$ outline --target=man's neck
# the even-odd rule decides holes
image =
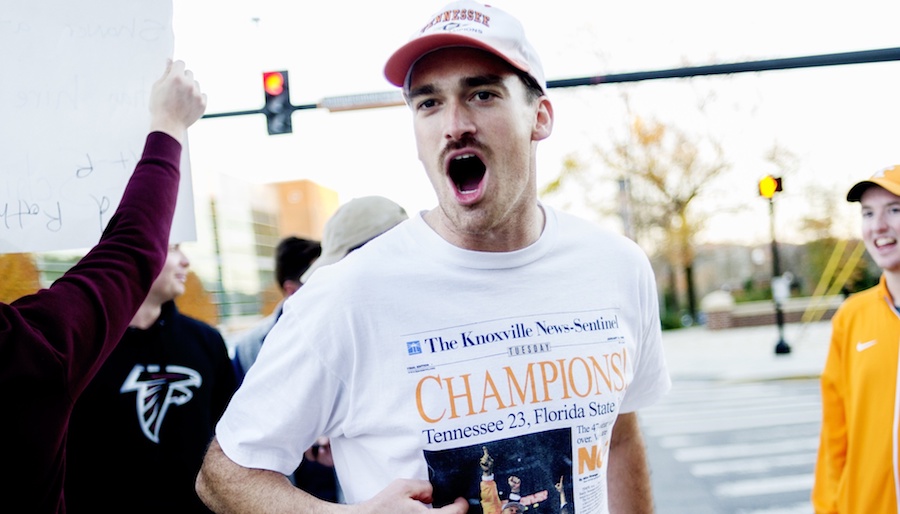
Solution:
[[[129,326],[143,330],[145,330],[152,326],[159,318],[161,314],[162,303],[153,301],[147,299],[142,304],[133,318]]]
[[[439,206],[424,214],[424,220],[435,232],[448,242],[458,247],[470,250],[488,252],[508,252],[522,249],[532,244],[540,238],[546,223],[546,214],[542,206],[535,204],[533,208],[515,217],[514,221],[489,232],[483,233],[462,233],[441,213]]]
[[[900,301],[900,273],[884,270],[883,273],[888,291],[895,306],[897,306]]]

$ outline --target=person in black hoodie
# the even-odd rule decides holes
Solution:
[[[236,380],[223,338],[213,327],[178,312],[173,299],[184,293],[189,261],[178,245],[171,245],[163,268],[118,346],[76,403],[70,426],[68,449],[68,469],[65,492],[68,512],[72,514],[83,512],[209,512],[194,492],[194,482],[216,423],[236,388]]]

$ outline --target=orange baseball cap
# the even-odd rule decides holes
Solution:
[[[847,194],[847,201],[852,202],[859,202],[864,191],[873,185],[880,186],[895,195],[900,196],[900,165],[894,165],[894,166],[883,169],[875,173],[872,177],[867,180],[861,181],[854,185]]]

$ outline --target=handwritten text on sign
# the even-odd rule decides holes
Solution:
[[[5,70],[0,85],[0,253],[87,248],[95,244],[117,206],[125,186],[141,154],[149,125],[148,99],[153,83],[160,77],[173,48],[171,1],[121,0],[92,0],[81,2],[43,1],[7,2],[0,14],[0,69]],[[185,150],[173,240],[183,241],[195,238],[189,167]]]

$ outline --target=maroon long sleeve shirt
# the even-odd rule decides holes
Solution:
[[[65,513],[63,489],[65,468],[66,435],[73,404],[120,339],[164,264],[179,182],[180,143],[164,133],[154,132],[148,135],[143,154],[100,241],[80,262],[48,288],[8,304],[0,304],[0,461],[6,478],[0,481],[0,512]]]

